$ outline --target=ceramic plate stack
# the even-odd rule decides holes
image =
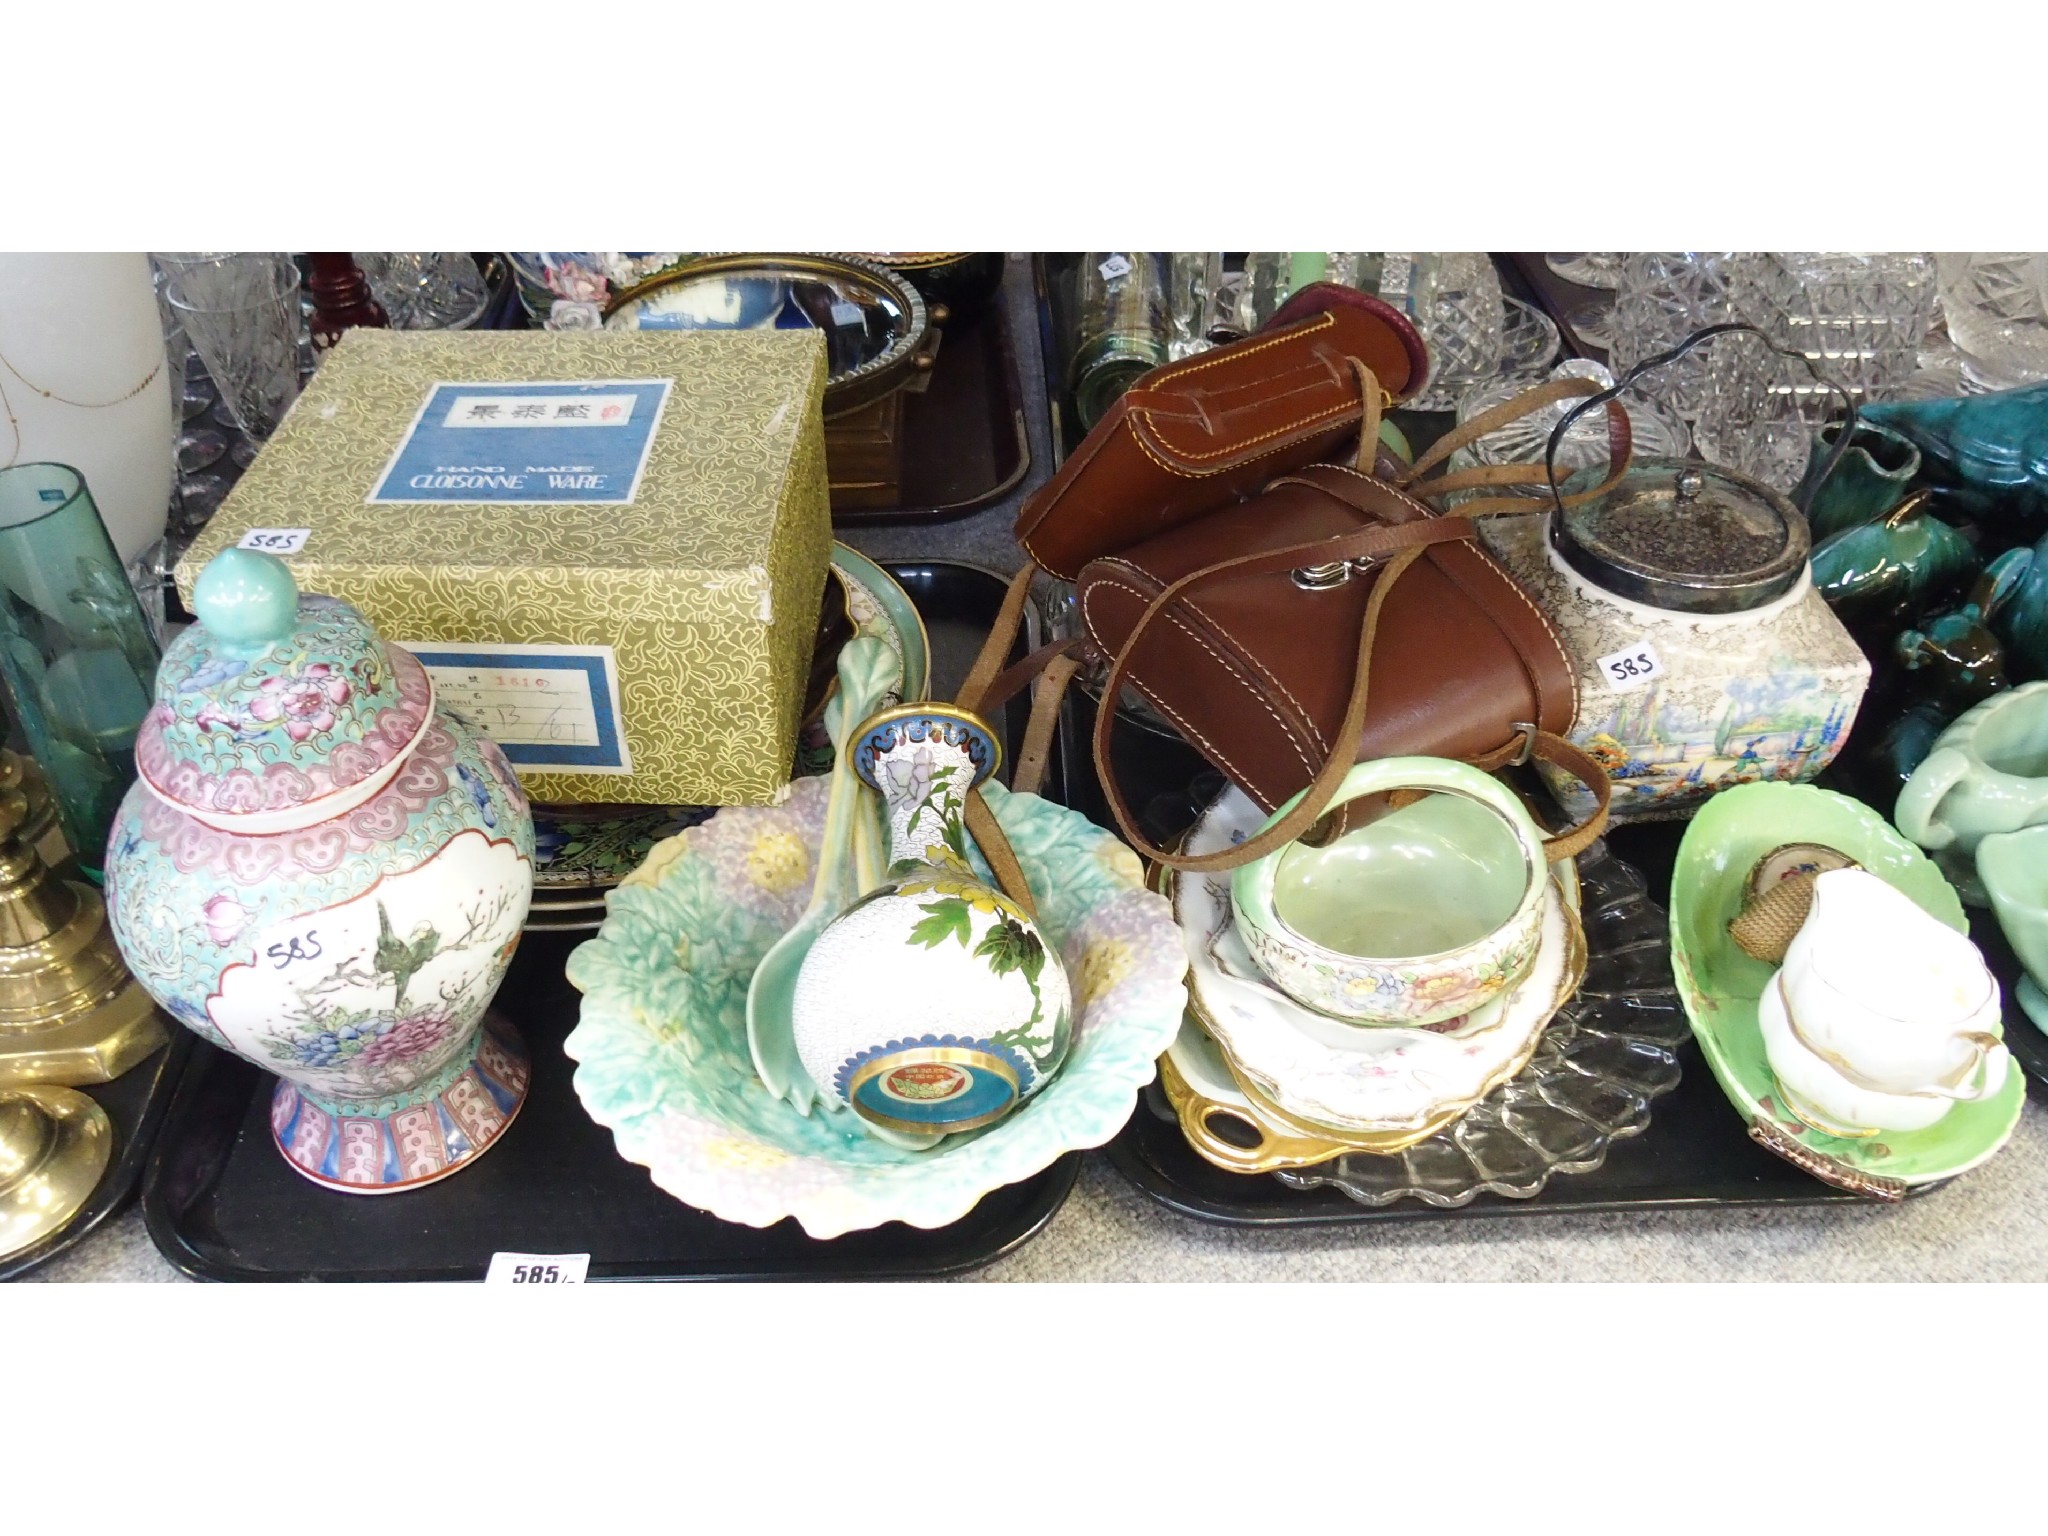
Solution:
[[[717,807],[625,805],[536,805],[536,877],[526,932],[595,933],[605,918],[607,894],[643,862],[654,845],[712,816]],[[879,636],[903,662],[903,680],[893,699],[923,697],[929,668],[929,642],[916,608],[897,582],[871,560],[846,546],[834,544],[831,567],[845,592],[853,634]],[[820,728],[799,742],[797,769],[801,775],[828,772],[832,755]]]
[[[1599,1167],[1612,1140],[1644,1129],[1651,1101],[1678,1084],[1677,1050],[1688,1030],[1672,989],[1663,915],[1647,898],[1640,879],[1596,844],[1579,866],[1555,865],[1538,958],[1502,1009],[1426,1028],[1361,1027],[1308,1010],[1274,988],[1257,968],[1232,921],[1228,876],[1180,875],[1169,889],[1189,959],[1189,1016],[1162,1064],[1162,1087],[1191,1145],[1213,1164],[1240,1173],[1271,1172],[1299,1188],[1329,1184],[1370,1206],[1413,1197],[1438,1206],[1460,1206],[1482,1191],[1524,1198],[1540,1191],[1552,1173]],[[1204,813],[1186,839],[1188,853],[1209,853],[1251,834],[1265,819],[1247,796],[1231,787]]]

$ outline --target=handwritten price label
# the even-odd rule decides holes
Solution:
[[[259,528],[249,530],[237,544],[237,548],[263,552],[282,557],[296,554],[302,551],[310,537],[311,529],[282,529]]]
[[[1643,640],[1598,659],[1596,665],[1613,693],[1627,693],[1640,690],[1664,675],[1665,669],[1651,642]]]
[[[499,1252],[493,1255],[486,1278],[486,1284],[520,1285],[524,1286],[581,1284],[586,1283],[590,1254],[569,1254],[547,1255]]]

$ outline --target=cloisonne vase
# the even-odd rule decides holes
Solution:
[[[850,1108],[884,1139],[914,1146],[995,1123],[1042,1087],[1059,1067],[1071,1041],[1071,993],[1061,961],[1026,911],[977,877],[967,859],[964,816],[968,791],[995,773],[1001,749],[987,725],[971,713],[922,702],[883,711],[863,724],[852,745],[851,767],[881,797],[889,818],[890,861],[887,880],[852,906],[820,935],[797,978],[792,1021],[797,1054],[829,1105]]]
[[[196,624],[166,651],[135,750],[139,776],[116,815],[107,856],[107,911],[126,963],[160,1004],[206,1040],[279,1075],[270,1110],[274,1138],[294,1168],[320,1185],[361,1194],[415,1187],[455,1172],[494,1143],[521,1108],[530,1074],[525,1049],[509,1025],[486,1012],[516,946],[532,892],[534,833],[527,801],[499,749],[460,719],[436,708],[430,678],[410,653],[381,641],[354,608],[326,596],[300,595],[282,561],[234,548],[210,561],[195,587]]]

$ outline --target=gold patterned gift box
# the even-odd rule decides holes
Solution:
[[[189,607],[196,574],[224,547],[267,548],[288,561],[303,590],[341,597],[429,666],[441,698],[503,745],[530,793],[542,801],[761,804],[785,787],[832,540],[820,414],[827,359],[819,333],[533,332],[424,334],[355,329],[329,354],[278,431],[176,569],[179,592]]]

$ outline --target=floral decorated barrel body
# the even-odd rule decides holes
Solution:
[[[137,740],[139,780],[122,805],[108,847],[108,910],[116,938],[134,974],[165,1008],[206,1039],[280,1075],[271,1121],[281,1149],[300,1173],[339,1190],[379,1192],[418,1185],[454,1172],[494,1142],[519,1110],[529,1077],[524,1049],[510,1028],[485,1016],[516,945],[532,891],[533,827],[525,797],[499,749],[457,717],[435,710],[430,680],[410,654],[380,642],[352,607],[297,593],[284,566],[269,557],[235,549],[208,565],[194,598],[201,620],[165,653],[152,712]]]

